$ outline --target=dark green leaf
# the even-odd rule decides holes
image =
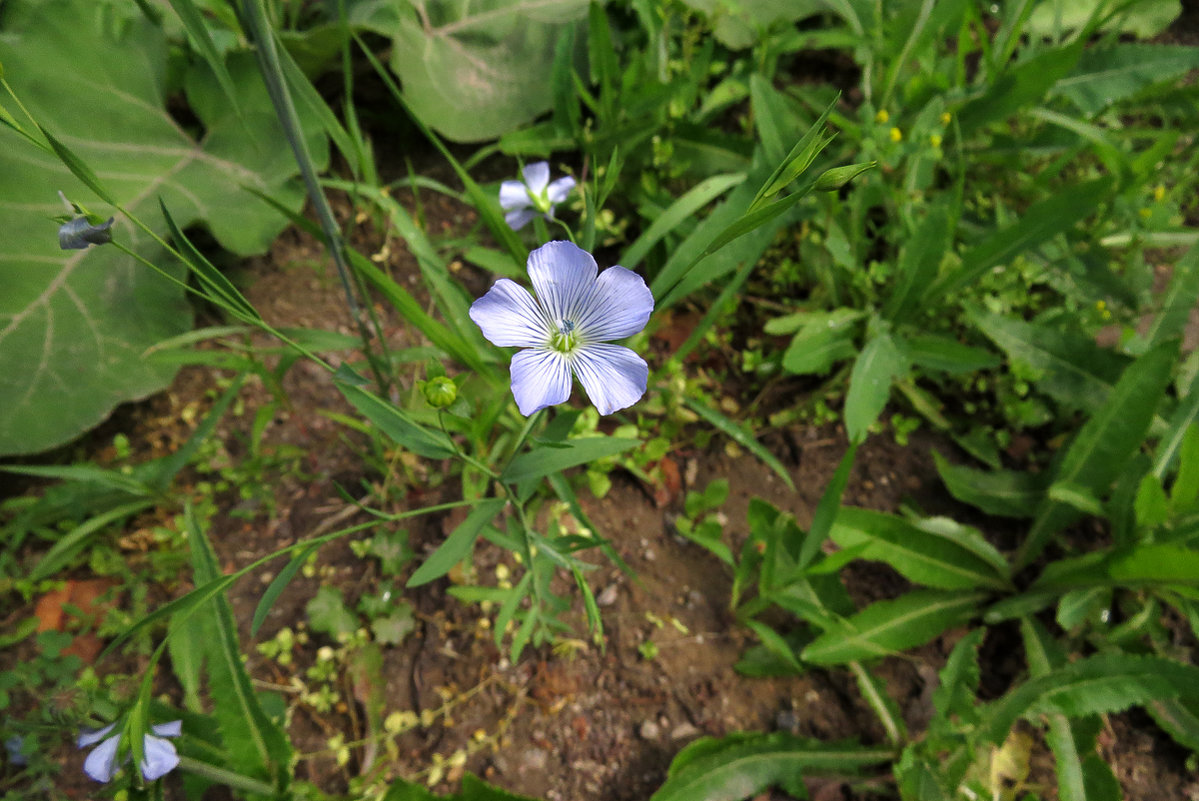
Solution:
[[[1045,495],[1045,477],[1035,473],[1001,470],[983,471],[949,463],[938,451],[932,451],[938,472],[950,493],[958,500],[968,503],[989,514],[1006,517],[1029,518],[1034,516],[1038,505]]]
[[[887,762],[895,755],[890,750],[832,746],[783,733],[735,735],[719,740],[704,738],[691,744],[676,756],[663,786],[651,797],[651,801],[740,801],[782,781],[810,772],[827,772],[852,775],[863,768]]]
[[[469,555],[484,526],[491,522],[504,506],[507,501],[499,498],[491,498],[479,502],[463,522],[458,525],[450,535],[420,566],[409,579],[406,586],[415,587],[428,583],[448,573],[451,568]]]
[[[1056,194],[1028,208],[1014,224],[993,233],[962,256],[962,267],[937,279],[923,294],[923,301],[926,305],[972,284],[990,270],[1068,230],[1093,213],[1110,194],[1114,185],[1113,180],[1105,178],[1078,185]]]
[[[1126,369],[1102,408],[1089,419],[1069,446],[1054,477],[1054,483],[1077,485],[1101,497],[1106,496],[1110,486],[1133,453],[1142,445],[1165,389],[1178,352],[1178,342],[1174,341],[1159,345],[1142,356]],[[1078,513],[1068,505],[1048,499],[1042,501],[1017,561],[1022,566],[1039,554],[1053,534],[1079,517]]]
[[[623,452],[640,445],[641,440],[601,436],[567,440],[567,447],[547,448],[536,448],[513,458],[501,475],[501,481],[516,483],[541,477]]]
[[[1011,587],[1003,557],[975,531],[943,518],[914,523],[900,517],[854,507],[843,507],[832,529],[831,538],[842,548],[862,548],[860,558],[885,562],[913,582],[940,589],[951,590],[990,589],[1005,590]]]
[[[845,425],[851,442],[859,443],[865,440],[870,426],[876,422],[890,396],[893,381],[906,375],[910,368],[905,356],[887,333],[878,333],[867,342],[854,365],[845,401],[844,412]]]
[[[949,628],[966,622],[976,615],[986,595],[979,593],[948,592],[933,590],[917,590],[893,600],[877,602],[845,621],[842,626],[825,632],[803,650],[801,659],[815,664],[830,665],[891,655],[928,642]]]

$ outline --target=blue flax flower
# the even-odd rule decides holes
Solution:
[[[553,219],[555,205],[564,201],[576,184],[575,178],[568,176],[549,182],[550,171],[548,163],[543,161],[527,165],[523,171],[523,181],[504,181],[501,185],[499,195],[500,206],[505,210],[505,221],[514,230],[519,230],[538,214],[542,214],[548,219]]]
[[[600,414],[609,414],[634,404],[647,390],[648,364],[629,348],[606,343],[636,334],[644,328],[653,309],[653,297],[641,276],[616,265],[599,274],[596,262],[590,254],[568,241],[552,241],[530,253],[527,267],[537,297],[513,281],[502,278],[470,307],[470,315],[488,340],[497,346],[526,348],[514,354],[511,364],[511,388],[521,413],[527,416],[546,407],[565,402],[571,394],[572,373],[577,376]]]
[[[178,737],[181,733],[181,719],[152,726],[153,734],[145,734],[143,742],[144,761],[139,766],[146,780],[153,781],[165,775],[178,765],[179,759],[174,745],[165,737]],[[78,737],[77,746],[81,748],[100,743],[85,759],[84,772],[91,778],[99,782],[109,782],[117,771],[117,759],[122,733],[107,735],[114,729],[115,723],[101,729],[83,733]]]

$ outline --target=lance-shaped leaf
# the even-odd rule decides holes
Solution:
[[[955,591],[920,590],[911,592],[897,599],[875,603],[847,620],[841,626],[825,632],[805,648],[801,655],[802,660],[817,664],[842,664],[853,661],[885,656],[926,643],[952,626],[966,622],[975,615],[978,606],[987,595],[980,593],[966,593]]]
[[[1149,704],[1160,699],[1199,699],[1199,668],[1163,658],[1114,653],[1098,655],[1075,662],[1024,683],[986,710],[983,724],[977,732],[980,741],[999,744],[1020,716],[1057,712],[1072,717],[1122,711],[1132,706]]]
[[[101,421],[117,403],[146,396],[171,381],[175,366],[143,359],[146,348],[191,326],[191,312],[182,288],[107,244],[68,252],[59,250],[53,216],[62,212],[58,190],[105,218],[116,210],[96,203],[95,196],[108,196],[161,234],[167,230],[158,208],[161,198],[183,228],[202,221],[226,249],[245,254],[264,251],[284,224],[283,218],[241,187],[250,187],[298,207],[302,194],[289,182],[296,168],[269,112],[248,110],[270,108],[251,59],[235,56],[227,63],[239,92],[240,121],[214,78],[202,67],[187,76],[188,101],[204,129],[198,140],[166,111],[168,44],[164,33],[131,5],[49,0],[8,16],[0,53],[7,81],[54,143],[54,150],[40,150],[8,126],[0,126],[0,208],[4,209],[5,229],[0,251],[0,407],[0,454],[35,452],[60,444]],[[181,278],[182,273],[146,233],[118,213],[113,238]]]
[[[843,548],[860,548],[860,558],[886,562],[911,581],[941,589],[989,589],[1003,591],[1011,586],[1004,558],[977,531],[943,518],[914,523],[900,517],[852,507],[842,507],[832,529],[831,538]]]

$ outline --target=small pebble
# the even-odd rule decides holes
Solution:
[[[699,729],[689,722],[683,722],[672,730],[671,735],[671,739],[676,740],[688,739],[696,736],[701,733]]]
[[[618,595],[618,588],[616,584],[611,584],[603,589],[596,598],[596,602],[598,606],[603,607],[610,606],[616,602]]]
[[[658,738],[660,734],[660,727],[654,720],[646,720],[641,725],[639,729],[639,735],[642,739],[649,740],[653,740]]]

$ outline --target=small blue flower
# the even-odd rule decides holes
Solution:
[[[60,226],[58,234],[60,249],[85,249],[93,244],[104,244],[112,241],[111,227],[115,221],[113,217],[97,225],[92,225],[86,217],[76,217],[65,222]]]
[[[13,766],[24,766],[28,764],[28,761],[24,751],[25,740],[20,734],[14,734],[5,740],[4,745],[7,755],[9,764]]]
[[[599,273],[593,256],[568,241],[552,241],[529,254],[528,269],[536,297],[510,279],[501,279],[470,307],[470,316],[490,342],[498,346],[526,348],[513,355],[511,366],[511,388],[521,413],[527,416],[541,409],[567,401],[571,391],[572,373],[578,377],[599,413],[605,415],[632,405],[646,392],[648,364],[629,348],[606,343],[636,334],[644,328],[653,310],[653,296],[641,277],[618,265]]]
[[[165,737],[178,737],[181,733],[181,720],[152,726],[153,735],[145,734],[143,742],[144,761],[140,765],[141,772],[147,781],[153,781],[167,774],[179,764],[179,758],[174,745]],[[111,780],[117,769],[117,757],[121,739],[121,733],[106,736],[114,729],[115,723],[101,729],[82,733],[77,740],[77,747],[84,748],[99,742],[98,746],[89,753],[84,763],[84,772],[95,781],[105,783]]]
[[[500,186],[499,199],[501,207],[506,211],[505,220],[513,230],[519,230],[538,214],[542,214],[548,219],[553,219],[555,205],[564,201],[576,184],[575,179],[569,176],[558,179],[551,183],[549,179],[550,172],[548,163],[543,161],[527,165],[523,171],[523,181],[504,181]]]

